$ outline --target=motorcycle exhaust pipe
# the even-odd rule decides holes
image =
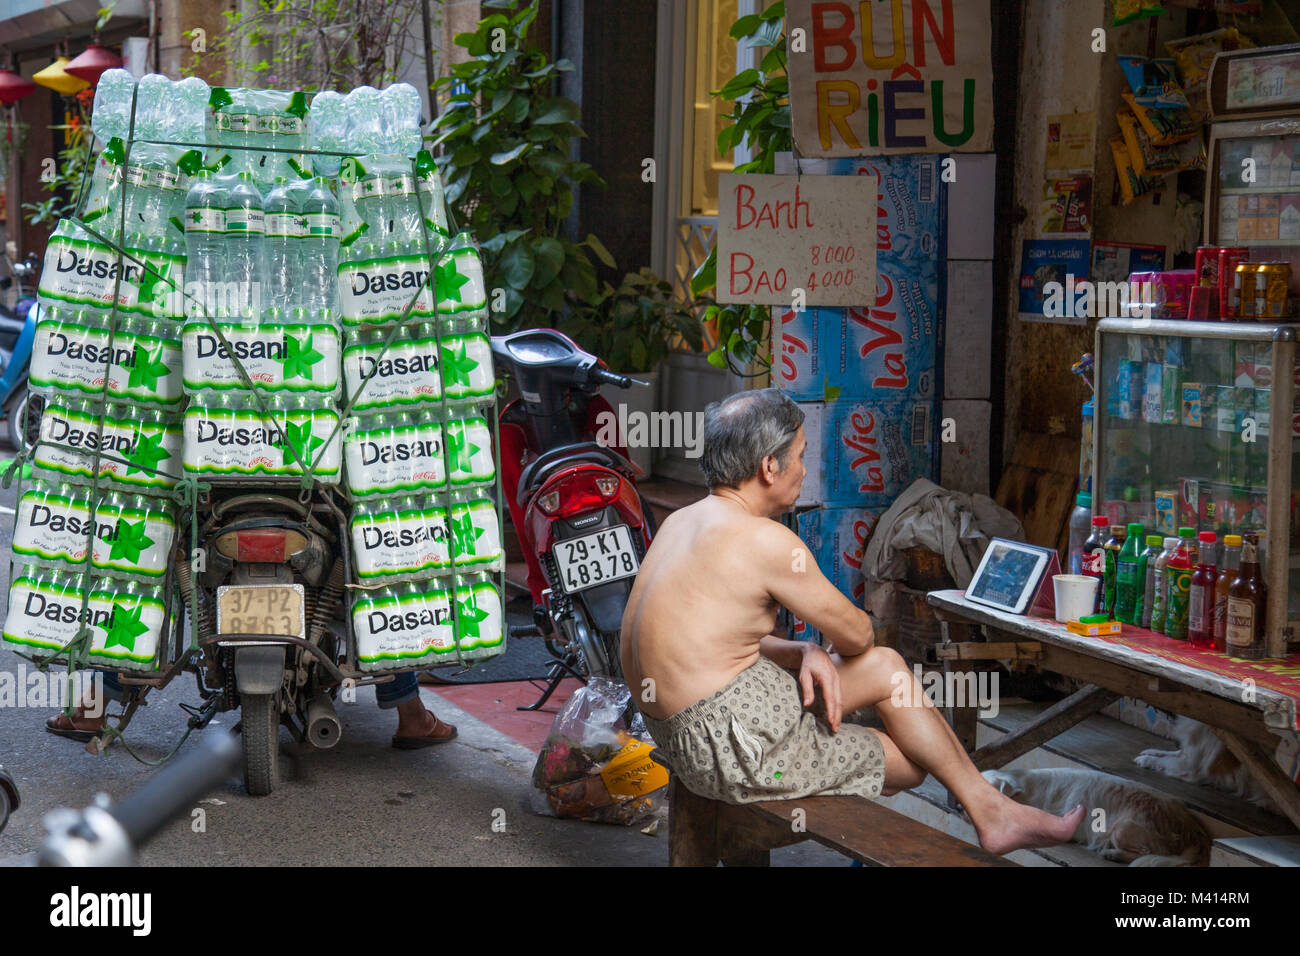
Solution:
[[[308,703],[306,710],[307,736],[315,748],[323,750],[333,748],[341,739],[341,725],[332,701],[327,693],[323,692]]]

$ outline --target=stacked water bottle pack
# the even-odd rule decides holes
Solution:
[[[13,542],[16,568],[4,631],[4,640],[49,652],[65,648],[86,625],[91,631],[86,661],[128,669],[152,669],[167,623],[165,582],[177,530],[177,514],[169,494],[181,476],[183,391],[180,331],[185,253],[181,217],[187,180],[202,162],[198,150],[165,143],[202,142],[208,87],[196,78],[175,83],[153,74],[136,83],[125,71],[110,71],[97,88],[94,131],[102,147],[78,219],[60,221],[48,245],[39,293],[42,312],[35,336],[30,373],[31,387],[46,400],[37,443],[32,455],[33,483],[19,496]]]
[[[419,149],[419,99],[408,86],[381,91],[362,86],[345,97],[324,93],[313,99],[308,125],[316,147],[358,155],[344,160],[339,171],[343,237],[338,276],[339,309],[346,336],[343,364],[346,394],[356,397],[343,443],[347,485],[354,499],[351,532],[358,591],[352,614],[360,665],[369,670],[492,656],[503,650],[502,597],[489,574],[504,561],[495,495],[491,426],[482,406],[493,401],[495,382],[488,339],[481,263],[470,241],[450,242],[441,188],[430,157]]]

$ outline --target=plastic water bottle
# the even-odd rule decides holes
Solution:
[[[291,193],[288,181],[278,177],[273,187],[267,194],[264,201],[266,270],[268,290],[267,306],[288,310],[299,305],[298,300],[303,293],[301,276],[300,247],[303,234],[301,212]]]
[[[136,108],[134,128],[135,140],[166,140],[171,81],[167,77],[157,74],[148,74],[140,80],[136,97]]]
[[[318,177],[312,181],[312,187],[302,208],[304,230],[300,245],[302,250],[300,258],[300,283],[303,307],[311,314],[327,309],[332,316],[337,309],[337,273],[340,234],[339,205],[324,178]]]
[[[261,196],[254,184],[252,174],[246,171],[240,173],[227,195],[225,209],[225,238],[228,288],[238,296],[239,300],[233,314],[252,319],[264,304],[261,283],[265,274],[264,245],[265,221]]]
[[[351,90],[345,99],[349,120],[350,151],[366,155],[375,155],[389,152],[386,132],[382,127],[383,98],[381,92],[372,87],[364,85]]]
[[[395,83],[381,93],[381,111],[382,121],[389,132],[389,144],[386,151],[413,158],[421,147],[420,129],[422,105],[418,91],[408,83]]]
[[[417,164],[417,187],[421,211],[432,242],[435,235],[450,238],[450,226],[446,210],[442,183],[431,156],[427,151],[422,150],[418,153]]]
[[[186,301],[188,314],[216,316],[219,312],[217,297],[220,284],[225,282],[225,191],[209,170],[201,170],[187,194],[185,217],[187,259],[185,273],[187,287],[185,291],[194,297]]]
[[[308,118],[308,141],[312,149],[339,152],[347,151],[349,147],[349,115],[345,97],[333,91],[324,91],[313,97]],[[342,156],[312,156],[313,167],[323,175],[332,177],[338,174]]]
[[[1076,508],[1072,511],[1069,521],[1069,543],[1068,558],[1070,574],[1078,575],[1082,573],[1082,558],[1084,544],[1091,532],[1092,516],[1091,510],[1092,496],[1087,492],[1081,492],[1076,497]]]
[[[198,77],[188,77],[172,85],[169,113],[172,119],[171,139],[201,148],[206,144],[205,124],[210,91],[208,84]]]
[[[92,129],[102,144],[107,144],[114,136],[125,141],[128,137],[131,102],[135,87],[135,80],[131,73],[124,69],[113,69],[102,73],[96,88],[92,114]]]
[[[423,218],[417,188],[417,181],[409,166],[392,169],[385,185],[386,212],[392,227],[391,239],[395,246],[395,255],[417,255],[423,252],[424,246]],[[430,236],[436,248],[437,238]]]

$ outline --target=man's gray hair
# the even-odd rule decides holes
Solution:
[[[704,414],[704,446],[700,465],[710,489],[718,487],[737,487],[757,475],[765,456],[775,455],[783,471],[790,447],[805,418],[803,410],[785,394],[773,388],[734,393],[708,405]]]

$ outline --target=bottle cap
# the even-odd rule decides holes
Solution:
[[[1152,535],[1147,535],[1145,541],[1148,546],[1155,547],[1160,547],[1163,542],[1161,535]]]
[[[1113,537],[1121,537],[1126,536],[1126,528],[1121,525],[1110,526],[1110,532]]]
[[[1091,493],[1085,492],[1081,492],[1076,497],[1076,505],[1090,509],[1091,511],[1092,499]]]
[[[1108,518],[1103,515],[1098,515],[1093,517],[1092,524],[1095,527],[1106,527],[1108,524]]]
[[[1215,543],[1217,539],[1215,532],[1211,531],[1203,531],[1198,534],[1198,540],[1203,543]]]
[[[1173,549],[1178,545],[1179,541],[1178,537],[1165,537],[1163,544],[1165,549]]]
[[[1127,526],[1127,535],[1130,537],[1139,538],[1143,535],[1144,527],[1141,523],[1129,523]]]
[[[1178,530],[1178,534],[1180,538],[1184,538],[1193,537],[1196,533],[1195,529],[1188,527],[1180,527]]]
[[[1224,545],[1231,547],[1240,547],[1243,542],[1241,535],[1229,534],[1224,536]]]

